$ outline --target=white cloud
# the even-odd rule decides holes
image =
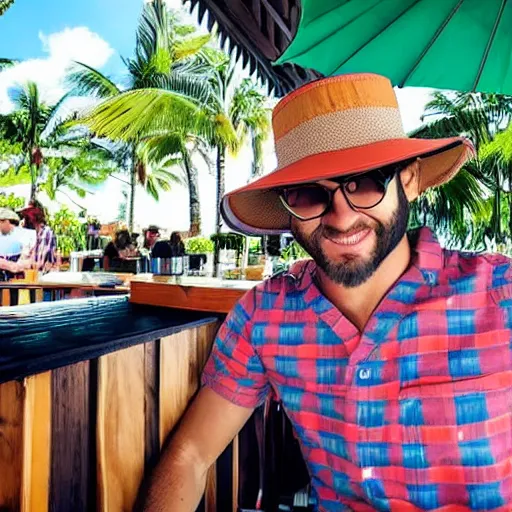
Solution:
[[[86,27],[75,27],[67,28],[62,31],[46,35],[42,33],[39,34],[44,50],[49,55],[43,58],[31,59],[21,62],[10,68],[0,73],[0,113],[5,113],[11,110],[13,105],[9,97],[9,89],[32,80],[38,84],[42,100],[51,104],[59,100],[66,91],[65,80],[66,72],[72,61],[79,61],[99,69],[106,64],[114,52],[110,45],[97,34]]]

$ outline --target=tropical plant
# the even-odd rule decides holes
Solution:
[[[79,220],[75,214],[66,207],[63,207],[49,218],[48,224],[56,236],[58,249],[64,257],[70,256],[70,252],[84,250],[86,246],[86,225]]]
[[[43,160],[43,156],[41,148],[41,136],[51,118],[53,109],[40,101],[39,90],[36,84],[29,81],[25,86],[19,87],[13,92],[13,98],[15,105],[15,110],[11,113],[0,116],[0,135],[12,143],[20,143],[25,157],[25,161],[29,167],[31,179],[31,190],[30,195],[31,199],[35,198],[38,174]]]
[[[51,108],[40,100],[38,86],[30,82],[14,91],[16,109],[12,112],[0,117],[0,150],[3,155],[0,161],[0,182],[5,186],[27,183],[31,184],[30,198],[34,199],[40,190],[45,190],[51,199],[55,199],[55,193],[66,188],[75,192],[82,198],[86,193],[84,185],[101,183],[116,169],[108,151],[98,146],[88,137],[81,132],[75,132],[64,129],[64,121],[58,118],[58,112],[61,101]]]
[[[187,254],[206,254],[214,252],[214,242],[208,238],[200,237],[192,237],[184,240],[185,248]]]
[[[74,87],[72,94],[95,96],[103,101],[79,121],[88,127],[96,135],[128,143],[132,151],[129,165],[131,178],[131,192],[129,212],[129,224],[133,225],[134,196],[137,179],[147,168],[149,160],[154,160],[158,165],[170,157],[182,156],[190,197],[191,232],[198,232],[200,225],[200,214],[197,175],[194,170],[187,147],[187,134],[201,133],[208,129],[207,119],[202,110],[203,103],[210,94],[205,67],[198,64],[193,58],[208,41],[209,36],[195,34],[194,30],[187,26],[180,25],[175,15],[167,9],[162,0],[145,3],[138,28],[134,58],[124,60],[128,74],[128,87],[124,91],[98,71],[79,63],[69,78]],[[160,145],[172,147],[165,153],[155,151],[155,145],[150,143],[155,137]],[[160,172],[159,179],[154,180],[154,187],[161,185],[164,175]],[[176,180],[167,173],[168,184]],[[153,152],[147,151],[147,145],[151,145]]]
[[[18,197],[11,193],[8,195],[4,193],[0,193],[0,207],[9,208],[13,210],[17,210],[23,208],[26,200],[22,197]]]
[[[473,142],[477,150],[476,158],[467,163],[462,170],[452,181],[441,187],[429,191],[418,199],[414,205],[411,217],[413,225],[429,225],[451,246],[469,249],[482,249],[491,244],[503,246],[507,234],[511,232],[509,227],[504,232],[505,224],[502,218],[504,213],[510,210],[510,192],[511,160],[503,150],[505,142],[512,136],[505,128],[509,125],[512,118],[512,98],[495,94],[451,93],[436,92],[426,107],[424,119],[433,119],[410,135],[418,137],[446,137],[462,135],[469,137]],[[512,228],[512,220],[508,219],[508,224]]]

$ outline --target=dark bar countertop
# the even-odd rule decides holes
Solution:
[[[100,297],[34,304],[4,308],[0,308],[0,383],[5,382],[103,355],[127,347],[170,335],[177,332],[202,325],[218,318],[214,315],[192,311],[176,310],[160,307],[131,304],[126,297]]]

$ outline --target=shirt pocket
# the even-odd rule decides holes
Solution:
[[[473,486],[483,489],[488,485],[489,494],[501,492],[495,484],[508,480],[507,488],[512,490],[512,476],[509,462],[512,456],[511,416],[512,412],[512,371],[505,371],[479,377],[443,383],[412,386],[401,390],[399,394],[400,423],[402,442],[400,447],[404,472],[405,484],[411,486],[440,485],[450,489],[451,500],[437,505],[453,504],[470,505],[467,489]],[[418,501],[417,506],[426,505]]]

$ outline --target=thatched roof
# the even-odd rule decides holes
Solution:
[[[237,59],[242,59],[245,66],[249,66],[251,73],[256,72],[260,78],[276,96],[281,96],[303,84],[319,77],[316,73],[310,70],[306,70],[294,65],[272,66],[271,62],[275,61],[284,51],[291,41],[296,31],[300,15],[300,0],[182,0],[193,10],[197,5],[201,23],[206,15],[209,30],[217,23],[222,46],[227,43],[230,51],[236,52]]]

